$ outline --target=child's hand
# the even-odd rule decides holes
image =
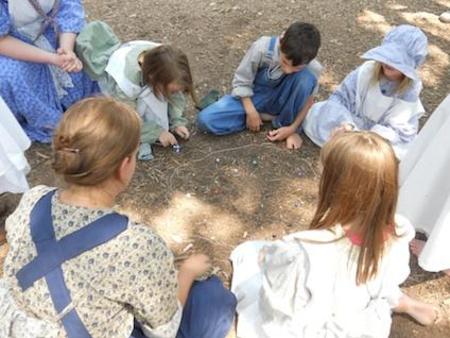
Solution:
[[[269,131],[268,136],[267,134],[267,139],[272,142],[278,141],[282,141],[286,139],[290,136],[295,133],[295,129],[294,128],[290,126],[285,126],[287,127],[282,127],[278,129]]]
[[[82,63],[78,58],[75,53],[71,50],[60,48],[57,51],[58,55],[62,55],[66,57],[66,61],[61,67],[64,71],[69,72],[77,72],[81,71],[83,67]]]
[[[248,129],[254,132],[256,132],[260,131],[261,126],[263,123],[258,112],[255,110],[246,113],[246,125]]]
[[[68,63],[70,62],[70,57],[63,54],[54,53],[50,54],[49,62],[48,63],[64,70],[64,66]]]
[[[332,138],[341,133],[351,131],[354,129],[352,125],[347,123],[344,123],[340,125],[340,126],[333,129],[330,135],[330,138]]]
[[[164,131],[160,134],[159,139],[159,140],[162,146],[165,147],[176,144],[178,143],[174,135],[168,131]]]
[[[180,268],[180,272],[186,273],[194,278],[194,279],[206,273],[211,267],[211,263],[209,257],[203,254],[194,254],[188,258],[181,264]]]
[[[179,126],[174,129],[175,133],[184,139],[188,139],[190,137],[190,133],[188,129],[184,126]]]

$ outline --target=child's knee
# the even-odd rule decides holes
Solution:
[[[205,110],[200,111],[197,116],[197,124],[199,129],[203,131],[210,132],[212,131],[211,125],[212,123],[212,115],[207,109],[203,109]]]

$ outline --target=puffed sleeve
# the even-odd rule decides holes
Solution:
[[[85,24],[84,13],[84,9],[81,0],[61,0],[59,10],[56,17],[58,25],[60,32],[79,33]]]
[[[330,97],[329,101],[337,102],[346,108],[350,112],[354,113],[355,111],[356,94],[358,73],[359,73],[359,67],[350,73],[349,73]]]
[[[296,242],[279,240],[270,245],[265,246],[262,250],[260,254],[262,269],[261,309],[267,309],[267,318],[279,316],[286,316],[291,318],[295,318],[295,314],[299,308],[303,308],[308,302],[310,298],[310,294],[306,286],[306,282],[309,269],[309,262],[306,254],[301,245]]]
[[[10,30],[10,18],[8,10],[8,6],[6,2],[0,0],[0,36],[4,36],[8,34]]]
[[[186,126],[188,121],[183,115],[187,105],[186,97],[183,93],[179,92],[172,95],[169,101],[168,107],[168,111],[170,123],[170,130],[180,126]]]
[[[163,240],[147,226],[131,224],[128,236],[124,236],[121,245],[124,255],[114,263],[118,268],[110,275],[110,279],[116,283],[120,280],[121,296],[117,301],[127,303],[136,320],[141,324],[142,328],[148,331],[158,329],[165,331],[176,331],[181,317],[181,309],[177,297],[178,284],[173,255]]]

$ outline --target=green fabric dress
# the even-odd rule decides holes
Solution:
[[[112,30],[105,22],[95,21],[88,24],[80,33],[77,37],[76,44],[76,51],[78,56],[83,63],[85,69],[92,79],[98,81],[102,92],[132,106],[142,116],[144,122],[141,131],[141,142],[152,144],[158,140],[160,134],[167,128],[156,121],[151,119],[146,119],[143,112],[139,111],[138,104],[141,95],[148,87],[143,80],[141,68],[138,62],[138,58],[142,54],[160,45],[149,41],[139,41],[122,44]],[[181,91],[170,96],[167,101],[167,111],[169,123],[169,130],[173,130],[177,127],[187,125],[187,119],[182,115],[187,105],[187,101],[185,96]],[[123,57],[123,64],[119,65],[121,79],[120,83],[110,74],[114,71],[110,71],[118,65],[111,64],[112,55],[122,48],[127,48],[126,54]],[[123,81],[134,87],[136,90],[132,92],[123,90]]]

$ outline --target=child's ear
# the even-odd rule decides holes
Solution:
[[[126,156],[121,162],[116,172],[116,177],[119,182],[124,183],[127,181],[128,175],[128,168],[131,163],[131,156]]]

